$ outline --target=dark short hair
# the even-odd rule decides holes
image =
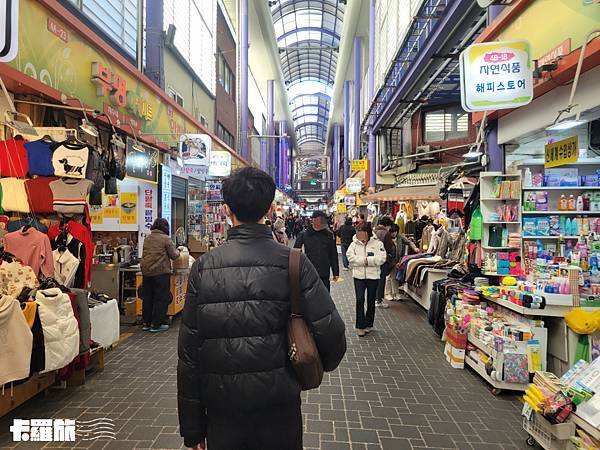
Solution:
[[[163,232],[167,235],[171,234],[170,233],[170,229],[169,222],[164,218],[157,218],[153,223],[151,227],[151,230],[159,230]]]
[[[345,225],[352,225],[352,219],[348,217],[347,217],[345,221]]]
[[[268,174],[263,171],[253,167],[246,167],[235,171],[231,175],[223,181],[222,190],[224,202],[228,205],[232,212],[239,221],[243,223],[253,223],[257,222],[266,215],[270,208],[274,199],[276,187],[274,181]]]
[[[386,227],[388,226],[392,226],[393,223],[391,219],[387,216],[383,216],[379,221],[379,225]]]
[[[367,222],[362,224],[356,229],[357,233],[362,231],[367,233],[369,237],[370,238],[373,232],[372,231],[372,227],[370,223]]]
[[[390,232],[394,232],[399,233],[400,229],[398,225],[394,223],[394,224],[391,225]]]

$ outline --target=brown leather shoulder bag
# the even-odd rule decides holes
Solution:
[[[321,384],[323,376],[323,369],[322,364],[314,338],[304,318],[301,313],[300,302],[300,251],[296,249],[291,249],[289,257],[289,276],[291,291],[291,309],[292,313],[288,322],[288,341],[289,357],[296,374],[303,391],[316,388]]]

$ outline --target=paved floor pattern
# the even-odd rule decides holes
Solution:
[[[333,285],[333,296],[347,325],[348,352],[339,369],[326,376],[320,389],[302,395],[305,428],[304,443],[307,449],[337,450],[424,449],[434,448],[475,450],[527,448],[519,416],[520,405],[514,395],[504,393],[497,397],[492,396],[486,383],[469,369],[459,370],[450,368],[443,358],[443,345],[431,330],[420,307],[411,302],[394,303],[389,310],[377,310],[375,332],[364,338],[358,338],[353,330],[354,300],[351,278],[345,273],[346,281]],[[41,449],[41,443],[12,443],[8,430],[12,418],[74,418],[88,420],[106,417],[115,420],[117,440],[58,444],[49,442],[42,448],[137,449],[143,448],[176,449],[183,447],[178,432],[176,393],[176,343],[178,327],[176,322],[172,329],[160,335],[137,333],[107,355],[106,367],[103,372],[92,376],[84,386],[62,390],[53,390],[30,401],[0,421],[0,448]]]

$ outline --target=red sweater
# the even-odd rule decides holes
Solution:
[[[53,194],[50,188],[49,183],[58,179],[57,177],[37,177],[25,181],[25,187],[30,207],[32,213],[37,214],[49,214],[54,212],[53,205]]]
[[[25,178],[28,172],[28,163],[27,154],[24,145],[27,141],[11,139],[6,141],[0,141],[0,176],[7,177]]]

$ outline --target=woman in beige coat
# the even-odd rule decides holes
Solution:
[[[144,239],[142,258],[140,264],[143,277],[142,292],[142,307],[143,325],[142,330],[154,333],[168,330],[169,326],[166,323],[168,306],[171,301],[170,278],[172,272],[171,261],[179,258],[179,253],[169,235],[169,222],[163,218],[157,218],[152,225],[150,235]]]

